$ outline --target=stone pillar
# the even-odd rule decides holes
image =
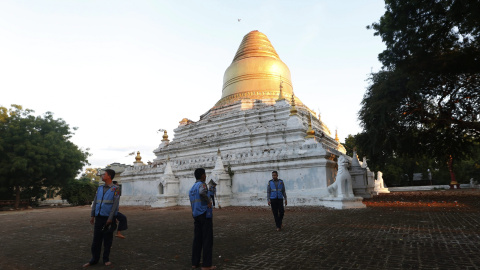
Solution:
[[[353,153],[352,162],[352,164],[350,170],[350,174],[352,178],[352,181],[353,191],[356,196],[359,196],[365,198],[371,198],[372,196],[369,190],[369,184],[367,176],[367,170],[366,168],[362,168],[359,161],[355,150]]]
[[[180,184],[179,179],[175,177],[172,170],[170,161],[168,161],[164,171],[163,175],[158,183],[158,186],[163,185],[163,189],[164,193],[157,196],[158,200],[150,206],[154,207],[163,207],[174,206],[178,205],[179,189]]]

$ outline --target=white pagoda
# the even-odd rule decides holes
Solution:
[[[276,170],[285,183],[289,205],[320,205],[336,208],[363,208],[362,197],[369,197],[375,194],[373,173],[362,167],[355,154],[353,159],[345,156],[345,149],[339,142],[338,137],[334,138],[325,124],[294,94],[289,69],[281,60],[267,37],[259,31],[252,31],[244,37],[232,62],[225,72],[222,95],[219,101],[196,122],[184,118],[175,130],[173,140],[169,140],[166,130],[160,145],[154,151],[156,157],[152,164],[148,165],[138,162],[122,173],[122,205],[146,205],[154,207],[163,207],[179,205],[189,205],[188,191],[195,181],[193,173],[196,168],[203,167],[207,172],[207,182],[213,179],[217,184],[217,196],[220,206],[252,206],[267,205],[267,184],[271,177],[271,172]],[[338,166],[346,166],[352,173],[346,178],[342,169],[342,179],[352,178],[344,183],[356,194],[339,192],[329,187],[336,181]],[[336,165],[340,156],[349,163]]]

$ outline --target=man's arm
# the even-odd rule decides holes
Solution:
[[[287,197],[285,189],[285,183],[283,183],[282,187],[282,191],[281,191],[283,195],[285,201],[285,205],[287,205]]]
[[[95,213],[96,203],[97,193],[96,193],[94,198],[92,202],[91,217],[90,222],[93,226]],[[97,191],[98,193],[98,188]]]
[[[110,221],[110,223],[113,219],[116,212],[118,211],[119,203],[120,196],[118,195],[117,194],[114,198],[113,205],[109,215],[109,217],[107,221],[107,222]]]
[[[207,189],[205,184],[204,183],[200,185],[199,189],[199,193],[200,197],[202,200],[202,201],[206,201],[208,204],[210,208],[211,204],[211,201],[207,193]]]
[[[94,217],[95,216],[96,202],[96,200],[97,196],[98,188],[97,191],[93,200],[92,205],[91,213],[91,217]]]

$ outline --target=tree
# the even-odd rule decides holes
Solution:
[[[101,179],[102,178],[98,175],[97,174],[100,169],[101,168],[86,168],[84,174],[83,172],[82,177],[84,177],[90,180],[91,181],[99,182]]]
[[[454,161],[470,156],[473,144],[479,141],[480,133],[480,58],[480,1],[476,0],[385,0],[386,11],[379,21],[366,28],[375,30],[374,35],[380,36],[387,48],[378,56],[384,67],[378,72],[371,75],[369,86],[364,96],[359,116],[363,130],[356,140],[367,150],[370,157],[374,164],[393,156],[407,158],[426,156],[434,158],[444,165],[452,155]]]
[[[356,150],[356,152],[359,157],[363,157],[364,156],[364,152],[357,140],[358,133],[357,135],[353,135],[349,134],[345,139],[345,143],[342,145],[345,147],[346,151],[346,155],[351,157],[352,155],[353,157],[353,151]]]
[[[98,184],[91,181],[91,179],[83,177],[78,180],[74,179],[70,179],[59,192],[63,200],[67,200],[70,204],[75,205],[87,205],[91,203],[96,193],[97,188]]]
[[[28,190],[36,190],[42,187],[60,187],[70,179],[74,178],[82,167],[87,164],[88,152],[80,149],[69,140],[73,134],[68,124],[63,119],[54,119],[53,114],[48,112],[41,116],[32,116],[33,110],[25,109],[18,105],[12,105],[10,109],[0,106],[0,182],[2,186],[10,187],[14,189],[16,202],[14,207],[18,208],[21,192]]]

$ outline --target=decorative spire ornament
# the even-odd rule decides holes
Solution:
[[[315,138],[315,132],[312,128],[311,118],[311,114],[309,114],[308,129],[306,133],[307,133],[307,136],[304,138]]]
[[[135,158],[136,161],[133,163],[143,163],[141,160],[140,152],[138,151],[137,150],[137,154]]]
[[[297,115],[297,110],[295,106],[295,102],[294,95],[292,92],[291,101],[290,116],[295,115]]]
[[[335,141],[339,142],[338,134],[337,133],[337,128],[335,131]]]
[[[163,137],[162,142],[169,142],[168,135],[167,136],[167,132],[168,131],[164,130],[164,136],[163,134],[162,139]]]
[[[278,99],[275,101],[280,101],[286,99],[283,96],[283,90],[282,92],[283,86],[283,81],[280,75],[280,82],[279,91],[280,89]]]

